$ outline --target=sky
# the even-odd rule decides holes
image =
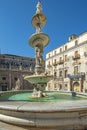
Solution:
[[[38,0],[0,0],[0,53],[3,54],[11,54],[15,55],[31,57],[35,57],[35,55],[34,48],[33,48],[28,44],[30,36],[35,33],[36,30],[35,29],[32,25],[31,23],[32,17],[35,13],[36,11],[36,7]],[[42,12],[46,15],[47,19],[47,22],[42,31],[43,32],[49,35],[50,39],[49,45],[44,48],[44,57],[45,59],[45,55],[50,51],[59,47],[65,43],[68,42],[68,37],[73,34],[79,35],[87,31],[87,0],[41,0],[43,9]]]

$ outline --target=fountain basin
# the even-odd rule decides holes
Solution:
[[[30,46],[34,47],[39,46],[43,46],[43,47],[47,46],[50,40],[47,34],[45,34],[41,32],[37,33],[36,33],[31,36],[29,42]]]
[[[40,83],[38,84],[46,83],[52,79],[52,76],[46,75],[31,75],[29,76],[25,76],[24,79],[25,79],[29,82],[33,84],[37,84]]]
[[[40,103],[42,102],[37,103],[33,103],[33,104],[29,102],[1,102],[0,105],[0,121],[4,121],[4,122],[13,124],[14,125],[18,125],[22,127],[31,128],[34,130],[38,129],[39,130],[44,129],[51,130],[56,130],[60,129],[65,130],[63,129],[68,130],[66,129],[72,130],[76,128],[78,128],[75,130],[85,130],[83,129],[87,128],[87,101],[83,101],[79,102],[75,102],[59,103]]]
[[[51,76],[43,74],[37,75],[39,74],[35,75],[25,76],[24,79],[26,80],[32,84],[33,84],[34,88],[32,95],[33,98],[37,98],[36,97],[38,98],[46,96],[46,94],[42,92],[44,91],[47,84],[47,82],[51,80],[53,76]]]
[[[0,121],[1,121],[12,124],[15,126],[16,125],[27,128],[26,129],[26,130],[30,128],[32,130],[59,130],[57,129],[62,130],[83,130],[87,128],[87,100],[83,100],[85,99],[81,100],[62,102],[35,102],[17,101],[1,101],[0,104]],[[83,95],[84,94],[80,95],[83,96]]]
[[[61,91],[63,92],[59,91],[60,92],[52,91],[44,91],[42,92],[47,94],[46,95],[43,99],[42,97],[40,98],[33,98],[32,95],[32,91],[27,91],[29,90],[25,91],[20,91],[22,90],[18,91],[11,91],[5,92],[0,94],[0,101],[19,101],[34,102],[60,102],[75,101],[73,102],[80,100],[87,100],[87,97],[83,95],[84,96],[80,95],[77,95],[77,96],[74,94],[70,92],[65,92]]]

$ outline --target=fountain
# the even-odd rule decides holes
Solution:
[[[26,130],[86,130],[87,128],[87,94],[85,93],[65,92],[60,91],[60,92],[44,92],[47,82],[52,79],[52,75],[49,75],[45,72],[43,64],[44,64],[43,55],[43,48],[49,43],[49,39],[48,35],[47,35],[42,32],[41,33],[41,28],[45,25],[46,21],[46,18],[44,14],[42,14],[42,8],[41,3],[42,2],[38,1],[36,14],[33,16],[32,20],[32,24],[36,29],[36,33],[31,36],[29,42],[30,45],[35,48],[36,58],[35,74],[33,75],[23,77],[28,81],[32,83],[34,87],[33,93],[29,91],[19,91],[20,86],[20,82],[18,81],[17,80],[16,86],[16,90],[14,91],[1,92],[0,95],[0,129],[2,124],[1,122],[5,122],[4,126],[7,126],[5,130],[9,129],[10,130],[14,129],[21,130],[19,129]]]
[[[43,93],[43,90],[45,90],[46,85],[48,81],[52,79],[52,76],[51,75],[47,75],[45,72],[44,66],[42,65],[44,65],[43,54],[43,48],[48,44],[50,40],[47,34],[46,34],[42,32],[41,33],[41,29],[46,23],[46,17],[42,12],[42,6],[40,1],[38,1],[36,13],[33,17],[32,20],[32,24],[36,29],[36,33],[31,36],[29,42],[30,46],[34,47],[35,49],[36,59],[35,74],[33,75],[24,77],[24,79],[25,79],[29,82],[33,84],[34,88],[34,90],[32,96],[33,97],[44,97],[45,95],[45,93]]]

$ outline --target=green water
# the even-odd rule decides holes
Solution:
[[[0,98],[1,101],[5,101],[3,100],[10,101],[22,101],[37,102],[59,102],[70,101],[83,100],[87,100],[87,98],[80,97],[76,96],[75,97],[71,95],[65,94],[55,92],[49,93],[51,92],[47,93],[47,96],[42,98],[32,98],[32,92],[26,92],[28,93],[23,93],[15,94],[11,95],[13,94],[7,94],[1,97]]]

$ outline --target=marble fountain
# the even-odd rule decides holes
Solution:
[[[17,126],[21,128],[25,128],[27,130],[86,130],[87,128],[87,95],[82,93],[66,92],[46,92],[45,89],[47,82],[51,80],[54,77],[51,75],[49,75],[45,72],[43,64],[44,64],[43,55],[43,51],[44,47],[48,44],[50,40],[48,35],[42,32],[41,33],[41,29],[46,23],[46,17],[42,12],[42,8],[41,1],[38,1],[36,13],[33,17],[32,20],[32,25],[36,28],[36,32],[30,37],[29,42],[30,46],[35,47],[36,59],[35,74],[33,75],[25,76],[24,79],[33,84],[34,88],[33,92],[32,93],[28,91],[21,91],[1,92],[0,95],[0,121],[10,125],[12,125],[12,127]],[[19,95],[20,98],[22,94],[28,95],[26,93],[30,93],[29,97],[29,101],[25,99],[17,100],[15,99],[15,95]],[[58,95],[61,95],[61,98],[64,97],[62,101],[59,101],[59,99]],[[13,96],[14,96],[13,99],[9,98]],[[51,100],[49,102],[50,96]],[[69,96],[69,98],[65,97]],[[53,101],[52,98],[54,99]]]

